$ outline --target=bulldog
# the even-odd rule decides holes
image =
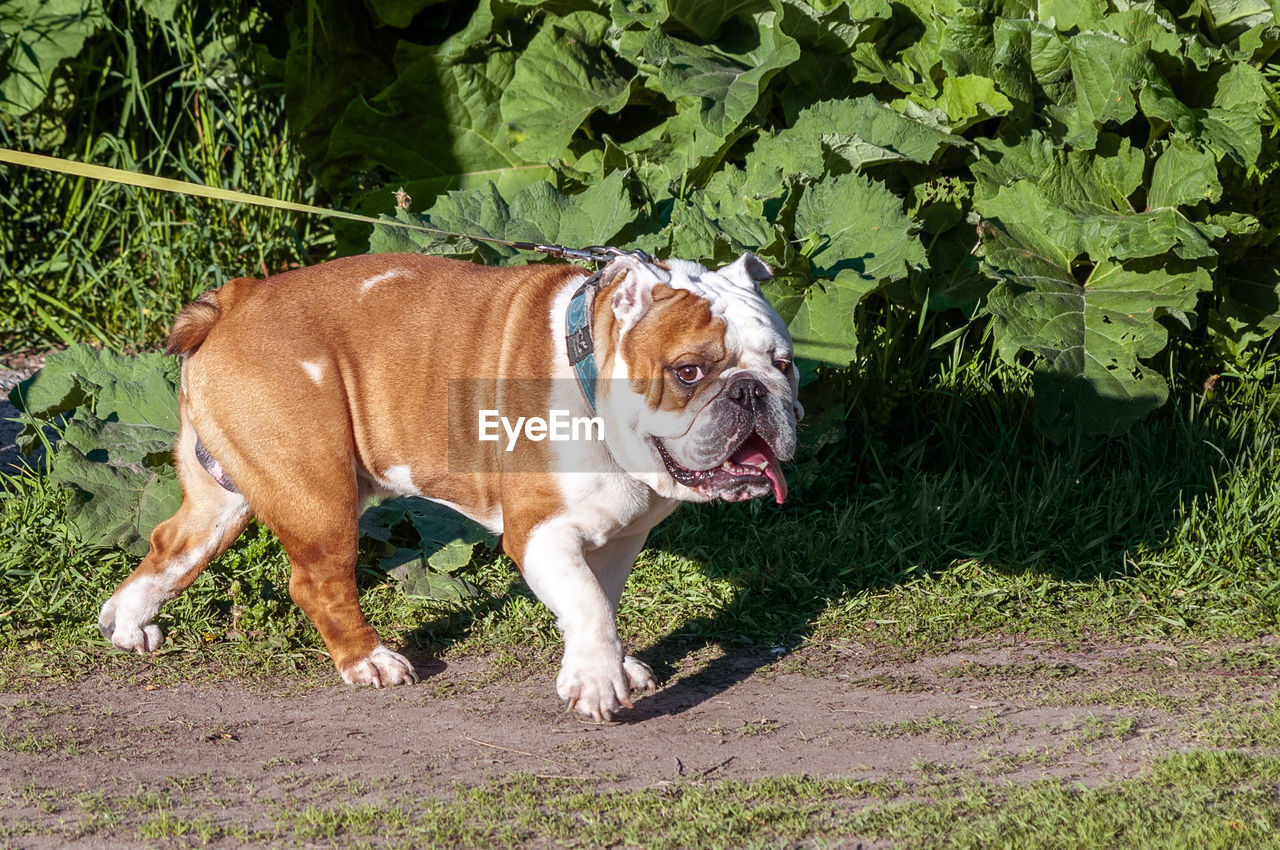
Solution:
[[[632,704],[632,691],[655,691],[653,670],[622,650],[615,619],[622,589],[650,530],[682,503],[787,496],[781,462],[792,458],[801,411],[789,332],[758,287],[772,271],[751,253],[714,272],[684,260],[657,261],[621,252],[594,276],[580,266],[549,264],[494,268],[421,255],[385,254],[344,258],[260,280],[239,279],[205,293],[177,315],[167,350],[183,358],[175,464],[183,495],[179,510],[151,533],[149,554],[100,609],[99,628],[117,648],[142,653],[157,650],[164,636],[153,620],[163,603],[179,595],[256,517],[279,537],[291,561],[290,596],[314,623],[343,679],[351,685],[388,686],[418,681],[413,663],[382,644],[360,610],[355,579],[359,517],[368,498],[389,494],[422,497],[450,507],[497,534],[534,594],[555,614],[565,647],[555,689],[570,708],[601,722]],[[494,418],[505,411],[563,413],[598,424],[590,440],[541,439],[546,427],[497,431]]]

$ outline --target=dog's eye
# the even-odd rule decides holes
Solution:
[[[783,358],[778,358],[773,360],[773,366],[785,375],[791,367],[791,361]]]
[[[674,371],[679,381],[686,385],[691,386],[703,379],[704,373],[700,366],[693,364],[689,364],[681,366],[675,367]]]

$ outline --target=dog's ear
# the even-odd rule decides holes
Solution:
[[[652,291],[654,286],[668,281],[671,277],[666,272],[631,255],[622,255],[611,261],[601,272],[600,288],[604,290],[616,284],[612,299],[612,308],[623,332],[639,321],[652,303]]]
[[[753,253],[748,252],[739,257],[736,261],[720,269],[718,273],[741,286],[752,289],[757,288],[759,283],[771,279],[773,275],[771,268]]]

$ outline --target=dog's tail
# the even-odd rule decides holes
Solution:
[[[179,312],[175,320],[167,341],[166,353],[173,355],[190,355],[202,344],[217,321],[239,299],[237,290],[246,285],[255,282],[248,279],[236,279],[219,288],[206,291]]]

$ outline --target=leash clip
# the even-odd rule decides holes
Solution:
[[[620,256],[629,255],[645,263],[654,263],[653,257],[641,249],[624,250],[616,247],[608,246],[590,246],[583,248],[569,248],[561,245],[551,244],[532,244],[529,249],[561,259],[581,260],[598,263],[606,263]]]

